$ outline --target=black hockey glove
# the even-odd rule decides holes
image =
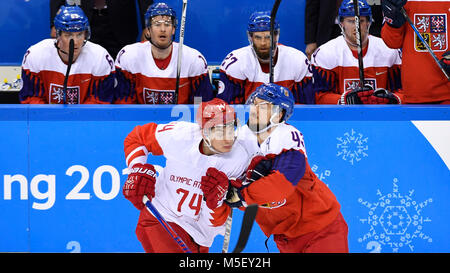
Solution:
[[[230,179],[230,184],[225,201],[225,203],[231,207],[238,207],[247,206],[243,197],[241,194],[242,190],[247,187],[252,183],[257,180],[270,174],[272,170],[272,160],[267,158],[263,156],[255,156],[252,160],[248,167],[246,172],[245,181],[238,179]]]
[[[371,99],[371,104],[401,104],[401,101],[399,97],[393,93],[387,90],[382,88],[379,88],[375,90]]]
[[[272,169],[272,160],[265,158],[267,157],[261,156],[257,156],[252,159],[252,160],[248,167],[246,175],[246,182],[251,183],[271,173]]]
[[[381,4],[382,6],[382,10],[384,18],[384,21],[388,23],[391,26],[395,28],[400,28],[404,24],[406,20],[401,11],[401,8],[406,4],[407,0],[382,0]]]
[[[442,56],[442,57],[439,62],[443,69],[446,71],[447,75],[450,75],[450,51],[446,51]]]
[[[362,88],[357,88],[353,90],[347,91],[343,93],[340,99],[339,104],[351,105],[356,104],[369,104],[369,100],[373,93],[374,92],[372,88],[368,86],[366,86]]]

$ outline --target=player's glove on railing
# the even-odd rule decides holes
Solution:
[[[365,87],[347,91],[342,94],[340,99],[339,104],[347,105],[362,104],[370,104],[370,99],[374,92],[372,88],[367,86],[365,86]]]
[[[406,4],[407,0],[382,0],[381,4],[382,6],[382,10],[385,22],[386,22],[391,26],[395,28],[399,28],[404,24],[406,20],[401,11],[401,8]]]
[[[391,92],[387,90],[382,88],[377,88],[374,92],[371,98],[370,97],[371,104],[401,104],[401,100],[398,96]]]
[[[149,164],[142,164],[138,163],[133,166],[123,187],[123,194],[138,210],[142,210],[145,206],[142,201],[144,194],[151,200],[155,195],[156,171],[153,165]]]

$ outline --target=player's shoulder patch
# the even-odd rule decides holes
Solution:
[[[330,70],[336,67],[337,65],[336,61],[339,57],[336,55],[342,54],[343,50],[342,49],[343,45],[347,46],[346,45],[344,40],[342,36],[338,36],[340,37],[335,38],[322,45],[312,54],[311,59],[311,63],[316,66],[326,69]]]
[[[302,60],[307,59],[307,56],[301,51],[293,47],[288,46],[284,45],[279,45],[280,51],[280,52],[284,51],[289,57],[292,57],[296,59]]]
[[[226,56],[220,66],[220,70],[225,72],[228,75],[234,78],[242,80],[246,78],[245,74],[242,69],[248,69],[254,66],[254,61],[255,57],[254,57],[252,52],[250,46],[246,46],[232,51]]]
[[[395,64],[399,65],[401,64],[401,60],[398,49],[392,49],[387,46],[381,38],[375,36],[369,35],[369,49],[365,58],[368,65],[376,66],[378,67],[385,66],[390,67]]]
[[[50,55],[55,54],[56,56],[56,49],[54,45],[55,39],[45,39],[29,47],[27,51],[24,56],[22,64],[24,69],[28,69],[34,72],[38,72],[45,69],[45,66],[49,61],[52,62],[56,61],[55,56],[53,57]]]
[[[279,154],[286,150],[290,150],[292,149],[297,150],[301,150],[306,156],[306,152],[303,135],[298,129],[293,126],[288,124],[283,123],[278,125],[276,129],[272,133],[263,143],[261,146],[261,150],[262,150],[264,154]]]
[[[155,134],[158,136],[162,136],[166,138],[172,138],[175,140],[177,139],[190,138],[194,135],[200,133],[200,128],[198,124],[189,122],[181,121],[174,121],[164,124],[158,124]]]
[[[125,69],[126,70],[130,69],[130,67],[132,67],[135,62],[142,61],[139,59],[143,56],[142,52],[146,50],[150,50],[150,46],[148,41],[146,42],[139,42],[127,45],[122,48],[119,52],[116,58],[115,63],[120,67]]]

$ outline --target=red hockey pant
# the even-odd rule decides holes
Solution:
[[[181,248],[159,222],[147,209],[143,209],[140,214],[136,230],[136,234],[146,253],[184,253]],[[169,222],[169,224],[188,247],[191,252],[196,253],[207,253],[210,248],[198,245],[184,229],[177,224]]]
[[[341,213],[339,213],[335,220],[330,224],[321,230],[316,232],[312,232],[293,238],[289,238],[283,235],[274,235],[274,240],[278,248],[281,253],[348,253],[348,227]]]

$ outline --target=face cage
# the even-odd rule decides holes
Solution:
[[[252,128],[249,126],[249,122],[247,122],[247,126],[249,127],[251,131],[257,134],[259,134],[265,132],[271,128],[280,124],[285,123],[285,121],[283,120],[285,113],[283,115],[280,122],[274,122],[274,118],[281,113],[283,113],[284,108],[282,108],[278,105],[274,105],[269,102],[268,102],[272,107],[271,112],[272,110],[272,114],[269,120],[269,123],[264,128],[257,130],[253,130],[256,128]],[[248,105],[251,107],[255,107],[258,106],[254,104],[254,101],[257,96],[251,96],[246,100],[246,105]],[[259,123],[257,126],[259,127]]]
[[[203,138],[208,148],[216,154],[224,153],[218,151],[212,146],[210,137],[211,135],[212,128],[219,126],[220,127],[221,126],[225,127],[227,125],[221,124],[223,125],[218,125],[208,128],[204,128],[202,129],[204,137]],[[240,123],[239,119],[236,118],[234,121],[234,134],[233,145],[239,134]]]

